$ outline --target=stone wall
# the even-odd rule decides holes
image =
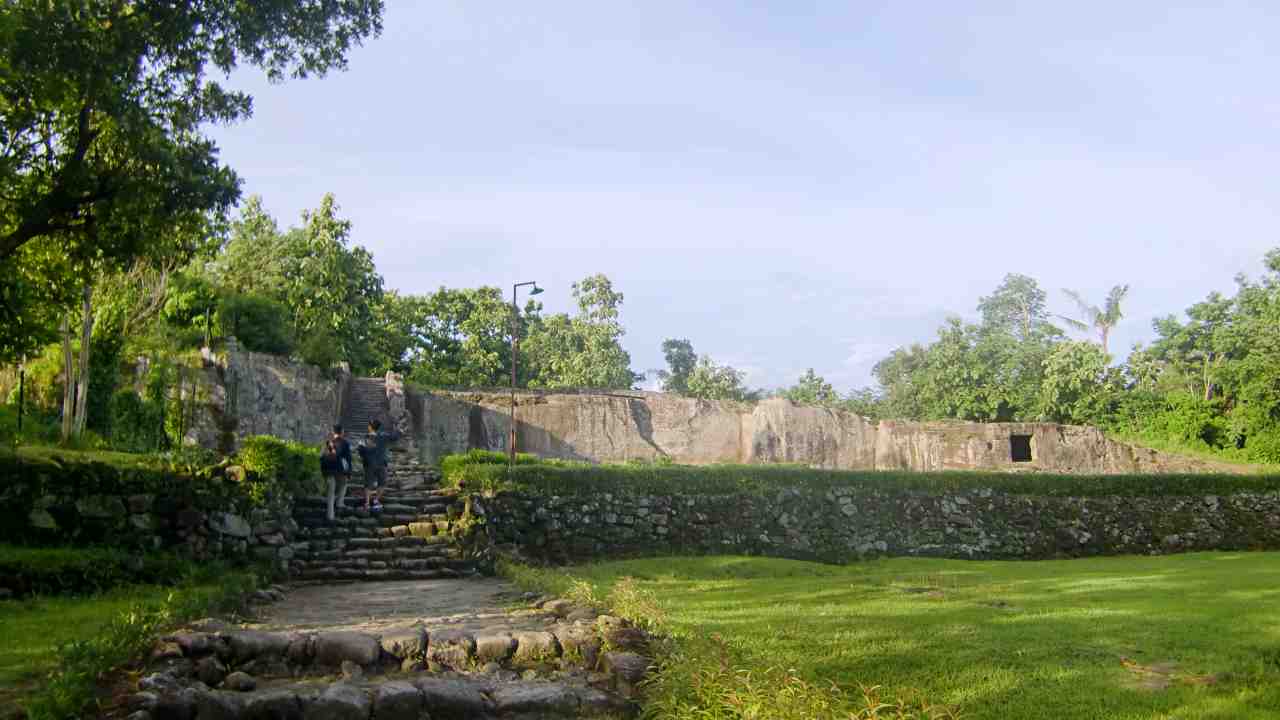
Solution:
[[[636,555],[739,553],[843,562],[867,555],[1032,559],[1117,554],[1138,554],[1214,550],[1280,549],[1280,493],[1182,497],[1051,497],[1001,494],[986,489],[942,494],[873,491],[851,487],[822,491],[787,489],[770,496],[641,495],[624,493],[602,493],[585,497],[546,497],[505,493],[489,498],[472,497],[473,512],[482,514],[493,546],[530,559],[558,562]]]
[[[232,510],[203,507],[187,498],[163,494],[104,494],[77,496],[70,492],[43,495],[32,502],[23,526],[7,528],[5,535],[14,541],[29,542],[42,538],[51,543],[62,545],[69,543],[103,543],[143,550],[168,550],[193,559],[244,558],[274,562],[285,571],[294,553],[293,537],[298,527],[287,511],[274,512],[256,510],[246,516]]]
[[[340,415],[350,376],[342,368],[324,369],[286,358],[240,350],[232,338],[225,351],[216,355],[206,354],[204,363],[197,376],[196,406],[193,420],[186,433],[187,441],[225,452],[233,452],[244,438],[255,435],[267,435],[319,445],[327,436],[330,427]]]
[[[952,422],[871,421],[852,413],[824,408],[799,406],[780,398],[753,404],[700,400],[658,393],[521,392],[517,396],[518,449],[547,457],[602,462],[667,459],[684,464],[741,463],[797,463],[819,468],[933,471],[955,469],[1081,473],[1202,472],[1240,472],[1241,467],[1162,453],[1110,440],[1095,428],[1038,423],[989,424]],[[473,448],[506,451],[509,430],[510,395],[499,392],[411,392],[406,393],[406,408],[413,421],[415,443],[421,456],[428,461]],[[1024,442],[1031,459],[1014,461],[1014,442]]]

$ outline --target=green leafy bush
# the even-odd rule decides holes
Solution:
[[[280,355],[286,355],[294,350],[295,344],[288,323],[293,314],[282,304],[265,296],[249,294],[233,294],[224,298],[218,310],[218,328],[221,335],[234,335],[244,348],[251,351]]]
[[[57,670],[33,697],[21,703],[29,720],[67,720],[80,717],[94,698],[102,676],[145,653],[160,633],[181,623],[238,605],[245,595],[263,583],[255,572],[231,572],[216,564],[199,569],[194,575],[183,578],[181,584],[173,590],[164,589],[152,599],[146,600],[111,618],[102,629],[91,637],[66,644],[58,648]]]
[[[192,563],[170,554],[130,552],[121,548],[92,547],[84,548],[34,548],[0,545],[0,585],[18,596],[35,595],[78,595],[102,592],[125,584],[164,583],[188,574],[195,568]]]
[[[254,503],[261,505],[285,504],[291,497],[320,492],[319,450],[306,444],[282,440],[272,436],[261,435],[248,438],[244,441],[235,459],[247,473],[243,480]]]
[[[697,466],[553,464],[545,461],[519,464],[513,469],[494,464],[454,462],[447,458],[441,463],[445,481],[454,487],[487,493],[512,491],[551,495],[589,495],[599,493],[624,492],[676,495],[687,494],[726,495],[739,494],[770,495],[788,487],[815,490],[850,487],[879,492],[910,492],[931,493],[985,489],[1010,494],[1056,496],[1153,496],[1222,495],[1240,492],[1280,492],[1280,474],[1258,475],[1200,474],[1137,475],[1067,475],[953,471],[945,472],[836,471],[777,465],[725,465]]]
[[[161,448],[164,435],[164,407],[158,403],[143,398],[130,389],[117,391],[111,398],[111,445],[117,450],[136,453],[153,451]]]

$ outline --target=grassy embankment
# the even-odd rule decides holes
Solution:
[[[44,590],[58,588],[61,593],[0,601],[0,718],[8,718],[21,707],[32,720],[78,717],[83,708],[94,701],[101,677],[144,654],[158,633],[172,625],[236,605],[259,581],[256,571],[231,569],[217,564],[197,564],[159,555],[135,559],[140,563],[124,563],[128,554],[104,549],[35,549],[0,546],[0,570],[7,572],[30,572],[28,586]],[[163,583],[129,584],[138,577],[155,576],[168,575]]]
[[[519,581],[553,590],[610,599],[622,613],[655,620],[678,639],[650,693],[648,715],[679,720],[722,718],[912,718],[1132,720],[1154,718],[1259,720],[1280,717],[1280,553],[1204,553],[1161,557],[1117,557],[1035,562],[987,562],[896,558],[837,567],[795,561],[739,557],[665,558],[601,563],[571,568],[566,572],[508,568]],[[883,702],[902,705],[867,713],[865,687]]]

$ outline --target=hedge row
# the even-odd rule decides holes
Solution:
[[[192,563],[171,554],[155,553],[140,554],[116,548],[31,548],[0,545],[0,586],[18,597],[30,595],[78,595],[95,593],[130,584],[167,584],[190,573],[194,567]]]
[[[754,494],[767,495],[793,488],[820,490],[851,488],[884,492],[912,492],[939,493],[985,489],[1006,494],[1046,496],[1194,496],[1280,492],[1280,474],[1258,475],[1201,474],[1103,475],[1022,474],[960,471],[926,473],[886,471],[832,471],[790,466],[752,465],[676,466],[644,465],[595,465],[531,462],[511,468],[496,464],[447,462],[441,462],[445,481],[456,488],[487,493],[510,491],[562,496],[591,495],[610,492],[667,495],[691,494],[712,495]]]

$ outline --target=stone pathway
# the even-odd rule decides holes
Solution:
[[[511,632],[544,630],[558,619],[554,613],[536,608],[519,609],[512,606],[523,603],[522,594],[509,582],[494,578],[478,578],[465,581],[445,580],[401,581],[302,586],[289,593],[283,601],[263,608],[259,620],[248,627],[269,631],[346,630],[383,634],[400,632],[416,627],[463,630],[475,633],[504,631]]]
[[[158,641],[148,666],[120,703],[102,716],[135,720],[424,720],[515,720],[628,717],[635,714],[638,686],[648,670],[650,637],[624,621],[565,600],[525,595],[505,580],[474,578],[294,585],[260,593],[250,622],[202,621]]]

